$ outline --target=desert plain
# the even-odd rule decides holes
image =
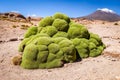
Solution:
[[[28,69],[24,69],[18,65],[16,66],[12,64],[11,59],[16,55],[20,54],[22,53],[18,52],[18,46],[23,38],[24,34],[25,33],[27,29],[22,27],[25,27],[25,25],[31,26],[32,25],[38,25],[38,22],[40,21],[32,21],[32,24],[27,22],[15,22],[7,20],[0,20],[0,80],[120,80],[120,21],[115,22],[111,22],[96,20],[78,20],[75,22],[82,24],[86,26],[89,31],[97,34],[100,36],[103,42],[106,46],[106,47],[100,56],[94,58],[90,57],[77,62],[72,63],[68,63],[63,66],[63,67],[51,69],[34,69],[30,70]]]

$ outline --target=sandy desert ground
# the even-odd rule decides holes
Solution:
[[[119,24],[118,25],[114,25],[115,22],[110,22],[96,21],[89,22],[88,24],[85,24],[89,31],[95,33],[96,33],[100,36],[107,47],[103,52],[102,55],[94,58],[91,58],[91,57],[78,62],[65,64],[64,67],[52,69],[36,69],[30,70],[21,68],[20,66],[16,66],[11,63],[11,58],[16,55],[19,54],[18,49],[18,44],[20,43],[26,30],[21,29],[20,30],[20,25],[24,24],[31,25],[28,23],[20,23],[16,22],[4,21],[0,20],[0,80],[120,80],[120,22],[116,22]],[[19,27],[13,28],[12,26],[14,25],[18,25]],[[36,21],[35,25],[37,23]]]

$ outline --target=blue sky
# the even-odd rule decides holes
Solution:
[[[0,3],[0,12],[6,12],[15,11],[21,13],[26,16],[31,15],[35,16],[39,16],[43,17],[52,15],[57,12],[61,12],[66,14],[71,17],[78,17],[87,15],[95,11],[97,10],[95,9],[102,8],[107,8],[112,10],[119,14],[120,14],[120,0],[1,0]]]

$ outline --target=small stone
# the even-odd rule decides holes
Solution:
[[[53,72],[50,70],[48,70],[48,72]]]
[[[18,41],[18,38],[11,38],[13,39],[9,39],[9,41]]]
[[[2,43],[6,41],[0,40],[0,43]]]
[[[114,58],[112,58],[111,61],[118,61]]]
[[[1,63],[5,60],[2,59],[0,62]]]
[[[0,40],[0,43],[4,41]]]

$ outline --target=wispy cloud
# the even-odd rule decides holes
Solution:
[[[106,8],[99,8],[96,10],[100,10],[106,12],[115,13],[113,10]]]
[[[37,15],[35,14],[29,14],[26,16],[37,17]]]
[[[20,11],[13,10],[10,12],[20,13]]]

